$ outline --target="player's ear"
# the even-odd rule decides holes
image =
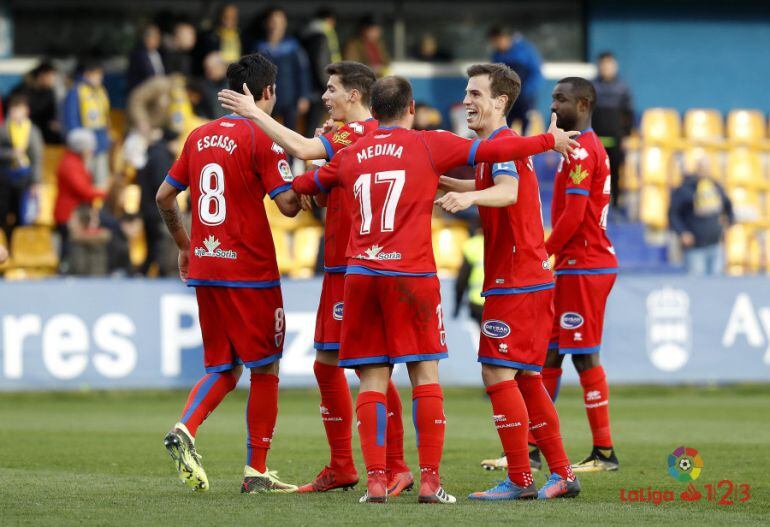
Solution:
[[[410,103],[409,109],[409,113],[412,115],[416,114],[415,113],[415,102],[413,99]]]
[[[354,88],[354,89],[350,90],[348,100],[352,103],[358,102],[361,98],[361,94],[358,90]]]

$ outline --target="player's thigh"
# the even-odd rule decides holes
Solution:
[[[552,301],[553,289],[529,293],[513,295],[495,295],[487,297],[481,327],[478,361],[484,364],[531,371],[540,371],[545,362],[552,325],[553,315],[553,306]]]
[[[228,336],[227,327],[221,323],[222,319],[228,315],[227,291],[223,288],[211,287],[196,287],[196,297],[199,309],[199,316],[204,352],[204,366],[207,372],[216,372],[230,370],[238,363]]]
[[[342,322],[344,314],[344,289],[345,277],[344,273],[326,273],[323,280],[321,296],[317,313],[314,342],[315,349],[321,351],[338,351],[340,346]]]
[[[345,278],[344,296],[345,312],[342,323],[339,359],[339,365],[345,367],[353,367],[364,364],[389,363],[389,357],[385,342],[385,330],[379,297],[379,292],[383,278],[360,275],[350,275]]]
[[[240,360],[249,368],[254,368],[266,366],[279,359],[283,351],[286,323],[280,286],[269,288],[230,288],[231,315],[226,322],[231,341]]]
[[[440,292],[440,284],[437,277],[385,277],[386,285],[381,291],[380,302],[385,320],[386,344],[392,363],[411,362],[421,360],[438,360],[447,357],[446,336]]]

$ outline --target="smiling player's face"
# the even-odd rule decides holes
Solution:
[[[345,90],[338,75],[331,75],[327,83],[327,88],[322,96],[322,100],[328,111],[332,119],[336,121],[346,121],[347,110],[350,103],[351,93]]]
[[[470,129],[476,131],[495,126],[499,120],[503,117],[504,105],[504,97],[492,97],[490,79],[488,75],[478,75],[473,77],[469,78],[463,103],[466,109],[466,120]]]

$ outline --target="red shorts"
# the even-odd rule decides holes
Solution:
[[[266,365],[279,359],[283,350],[285,330],[285,322],[281,291],[280,287],[260,288],[239,288],[198,286],[196,290],[204,349],[204,365],[207,372],[216,372],[229,370],[239,364],[252,368]]]
[[[605,308],[607,299],[616,279],[616,274],[571,274],[567,275],[557,275],[554,300],[555,310],[549,349],[558,349],[560,354],[590,354],[599,352],[601,345]]]
[[[520,294],[492,295],[486,297],[482,318],[478,362],[531,371],[540,371],[545,361],[553,318],[553,288],[540,291]]]
[[[321,295],[316,320],[314,344],[315,350],[330,351],[336,351],[340,349],[340,341],[343,313],[343,302],[345,278],[345,273],[331,273],[327,272],[324,276]]]
[[[346,276],[344,290],[345,316],[342,326],[341,347],[339,357],[339,366],[354,368],[363,364],[397,363],[436,360],[447,358],[446,336],[442,313],[439,279],[435,277],[374,276],[352,274]]]

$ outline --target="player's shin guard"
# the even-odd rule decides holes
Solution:
[[[404,460],[404,432],[402,410],[402,404],[398,390],[391,379],[386,395],[387,401],[388,420],[387,424],[386,463],[388,472],[395,474],[410,471]]]
[[[337,366],[325,364],[317,361],[314,364],[314,371],[321,395],[320,411],[331,453],[330,467],[348,470],[354,466],[351,441],[352,437],[353,404],[347,380],[343,369]]]
[[[443,405],[443,393],[440,385],[436,383],[416,386],[413,390],[413,418],[416,434],[419,462],[422,473],[438,474],[443,450],[446,422]]]
[[[266,472],[266,458],[272,439],[278,412],[278,388],[279,380],[276,375],[251,373],[250,389],[246,411],[247,431],[247,457],[246,464],[261,473]]]
[[[385,394],[373,391],[359,392],[357,400],[356,409],[358,424],[358,431],[364,460],[368,475],[384,475],[386,467],[386,438],[387,416],[387,400]]]
[[[531,472],[527,440],[529,419],[526,406],[516,380],[509,380],[490,385],[486,389],[492,403],[493,413],[493,420],[502,444],[508,463],[508,474],[511,481],[520,487],[528,487],[533,484],[533,478]]]
[[[191,391],[179,422],[185,425],[191,436],[195,437],[198,428],[208,416],[221,402],[227,394],[235,388],[238,380],[231,370],[217,373],[209,373],[200,379]]]
[[[560,433],[559,419],[554,404],[544,386],[540,375],[518,375],[517,380],[520,391],[524,399],[529,417],[530,433],[535,437],[537,444],[548,463],[550,471],[557,474],[567,481],[574,480],[568,457],[565,451]]]
[[[609,448],[613,447],[610,430],[609,403],[609,388],[603,367],[600,365],[579,373],[580,383],[583,389],[586,412],[593,436],[593,443],[594,447]]]

